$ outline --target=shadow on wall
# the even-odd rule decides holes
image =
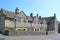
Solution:
[[[4,30],[6,31],[2,34],[8,36],[9,35],[9,31],[8,30]]]
[[[60,29],[58,29],[58,33],[60,33]]]

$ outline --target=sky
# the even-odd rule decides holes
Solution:
[[[60,0],[0,0],[0,8],[2,8],[6,10],[8,10],[14,12],[16,7],[17,7],[21,10],[19,11],[24,11],[26,15],[28,15],[29,17],[30,13],[33,13],[34,17],[38,12],[39,16],[45,17],[54,16],[54,13],[56,13],[57,20],[60,21],[60,14],[59,16],[60,12]]]

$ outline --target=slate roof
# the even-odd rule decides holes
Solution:
[[[50,30],[54,30],[54,25],[56,17],[54,16],[50,16],[52,17],[48,17],[42,18],[46,20],[47,26],[47,30],[49,31]]]
[[[2,9],[2,11],[0,9],[0,12],[3,12],[3,13],[6,17],[13,18],[16,16],[15,12],[13,12]],[[18,15],[22,13],[26,16],[24,12],[22,11],[20,11]],[[19,17],[20,17],[20,16],[19,15]]]
[[[27,18],[29,21],[33,21],[33,18],[29,16],[27,16]]]
[[[24,12],[25,11],[20,11],[18,15],[17,16],[22,18],[23,16],[23,18],[27,18],[27,17]]]
[[[53,16],[49,17],[45,17],[41,19],[45,19],[47,23],[51,23],[54,22],[55,18],[56,17]]]
[[[14,18],[15,15],[17,15],[13,12],[2,9],[1,12],[7,17]]]
[[[34,17],[27,16],[28,21],[29,21],[33,22],[35,19],[36,17],[39,22],[39,18],[36,16],[32,16]]]

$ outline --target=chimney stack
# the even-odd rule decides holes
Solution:
[[[41,19],[41,16],[39,16],[39,19]]]
[[[19,9],[17,7],[15,10],[16,15],[17,14],[19,14]]]
[[[38,13],[37,16],[38,18]]]
[[[56,18],[56,13],[54,13],[54,17]]]
[[[33,13],[32,14],[31,12],[30,17],[33,17]]]
[[[3,9],[4,8],[1,8],[1,12]]]

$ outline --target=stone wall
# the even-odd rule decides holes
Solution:
[[[45,32],[41,31],[39,32],[31,31],[9,31],[8,36],[23,36],[34,35],[46,35],[46,32],[44,31]]]
[[[48,31],[48,34],[55,34],[55,31]]]
[[[47,31],[49,32],[43,31],[38,32],[40,31],[25,31],[13,30],[8,31],[6,30],[4,35],[11,36],[27,36],[38,35],[46,35],[55,34],[55,32],[53,31]]]

